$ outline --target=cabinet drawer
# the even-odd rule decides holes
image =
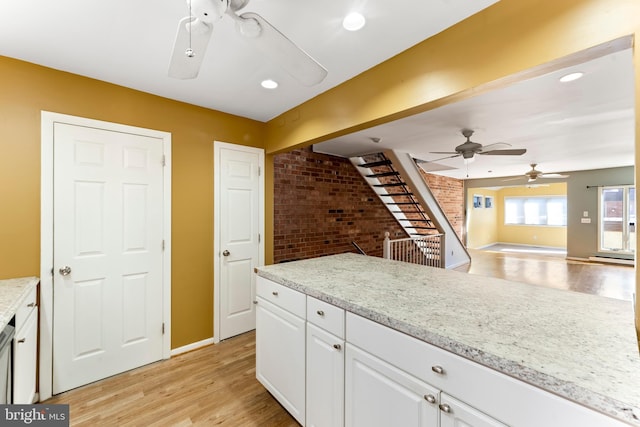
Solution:
[[[302,293],[289,288],[262,277],[258,275],[256,282],[256,291],[257,295],[274,304],[304,319],[306,316],[306,296]]]
[[[307,296],[307,321],[327,331],[340,338],[344,339],[345,333],[344,335],[345,312],[343,309],[330,304],[312,297]]]
[[[32,290],[29,293],[27,297],[17,309],[15,316],[15,323],[16,331],[20,331],[27,319],[31,313],[36,307],[37,301],[37,286],[34,286]]]

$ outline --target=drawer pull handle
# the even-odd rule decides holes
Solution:
[[[22,338],[22,339],[17,340],[17,343],[22,344],[20,343],[24,343],[26,342],[26,338]]]
[[[253,304],[258,304],[258,302],[259,301],[255,300],[254,299]]]
[[[274,296],[278,296],[278,292],[277,291],[273,291],[272,294]]]
[[[321,317],[325,315],[324,311],[320,310],[318,310],[317,313],[317,315],[321,316]]]
[[[335,344],[334,343],[333,348],[337,350],[341,350],[341,345],[339,344]]]
[[[436,403],[436,397],[431,394],[427,394],[429,395],[425,395],[424,397],[426,401],[432,404]]]
[[[451,413],[452,411],[450,405],[446,404],[440,404],[439,406],[440,410],[446,413]]]
[[[444,374],[444,370],[442,366],[436,365],[431,367],[432,371],[436,373],[437,374]]]
[[[36,303],[35,305],[35,302],[30,302],[32,303],[27,304],[27,307],[31,308],[35,307]]]

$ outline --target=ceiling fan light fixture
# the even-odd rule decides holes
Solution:
[[[561,83],[565,83],[577,80],[584,76],[584,72],[572,72],[574,73],[567,74],[563,76],[559,79]]]
[[[352,12],[345,16],[343,22],[343,26],[346,30],[351,31],[357,31],[363,28],[366,22],[366,21],[363,15],[357,12]]]
[[[463,161],[465,165],[469,165],[469,164],[474,162],[475,160],[475,156],[469,157],[464,157],[463,155]]]
[[[275,81],[271,79],[266,79],[261,82],[261,86],[266,89],[275,89],[278,87],[278,83]]]

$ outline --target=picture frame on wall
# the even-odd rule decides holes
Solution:
[[[493,197],[489,196],[485,196],[484,200],[485,202],[485,208],[493,208]]]

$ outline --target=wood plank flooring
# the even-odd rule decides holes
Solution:
[[[287,427],[299,425],[255,379],[255,333],[251,332],[237,337],[125,373],[56,396],[45,403],[62,403],[70,405],[71,425],[80,427],[169,426],[260,426]]]
[[[70,403],[71,426],[130,426],[238,426],[285,427],[299,425],[255,379],[255,334],[251,332],[232,339],[103,380],[54,397],[45,403]],[[634,267],[597,264],[566,260],[560,257],[478,251],[472,251],[473,263],[457,269],[471,273],[630,300],[635,284]]]
[[[563,256],[526,253],[501,252],[488,250],[469,250],[472,258],[472,263],[456,268],[456,270],[484,276],[501,278],[514,281],[592,294],[630,301],[635,290],[635,272],[633,266],[567,260]]]

